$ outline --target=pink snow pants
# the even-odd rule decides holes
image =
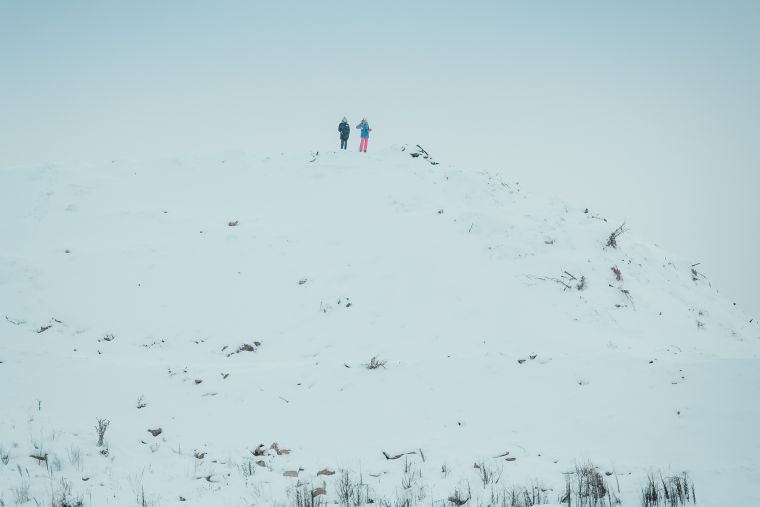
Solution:
[[[360,142],[359,151],[362,152],[367,152],[367,148],[368,138],[361,138]]]

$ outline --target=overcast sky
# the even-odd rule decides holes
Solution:
[[[411,1],[154,1],[0,0],[0,166],[84,160],[180,157],[235,152],[257,155],[337,148],[337,123],[344,114],[354,123],[366,114],[374,130],[370,150],[396,143],[420,143],[443,162],[467,168],[499,170],[531,189],[559,194],[572,204],[587,206],[618,221],[625,218],[636,233],[696,262],[723,294],[760,318],[760,226],[760,2],[754,0],[523,1]]]

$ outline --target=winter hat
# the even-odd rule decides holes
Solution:
[[[342,122],[347,122],[347,118],[345,116],[342,118]]]

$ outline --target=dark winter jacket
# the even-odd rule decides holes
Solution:
[[[348,140],[350,132],[350,127],[348,123],[346,122],[341,122],[338,127],[338,130],[340,134],[340,139],[343,140]]]

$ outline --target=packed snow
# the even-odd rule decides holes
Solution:
[[[639,506],[648,477],[682,477],[695,488],[697,506],[760,506],[760,326],[714,287],[695,259],[674,255],[636,236],[636,216],[624,223],[566,195],[566,201],[511,180],[508,169],[486,172],[448,167],[413,144],[375,152],[337,152],[145,163],[116,160],[101,164],[0,168],[0,237],[0,505],[160,506],[219,506],[343,504],[466,506],[560,504],[585,467],[606,483],[605,503]],[[533,502],[509,503],[511,493],[533,494]],[[107,426],[98,446],[97,422]]]

